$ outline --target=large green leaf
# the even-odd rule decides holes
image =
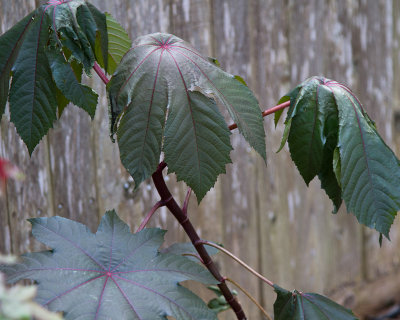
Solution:
[[[400,207],[400,172],[399,161],[379,135],[374,124],[350,89],[339,83],[325,78],[313,77],[302,83],[295,99],[291,98],[291,107],[288,113],[283,144],[287,135],[292,157],[307,185],[316,174],[320,177],[322,187],[334,203],[334,213],[338,209],[343,198],[349,211],[355,214],[359,222],[377,230],[388,237],[390,228],[396,214]]]
[[[225,165],[230,162],[229,154],[231,149],[228,128],[215,103],[224,105],[238,124],[240,130],[253,147],[265,157],[265,138],[261,113],[257,101],[250,90],[233,76],[226,73],[198,53],[184,41],[172,35],[158,33],[141,37],[135,41],[133,48],[123,58],[108,86],[111,108],[111,129],[115,131],[115,124],[119,125],[117,134],[121,152],[121,160],[133,176],[137,185],[152,174],[157,167],[161,151],[165,151],[165,158],[170,172],[175,172],[179,180],[184,180],[195,192],[199,201],[214,184],[218,175],[225,172]]]
[[[167,97],[161,90],[150,91],[150,96],[148,91],[142,86],[138,86],[133,89],[133,98],[120,122],[117,133],[121,159],[122,163],[134,179],[136,188],[139,186],[142,181],[150,176],[156,169],[159,162],[166,113]],[[159,83],[166,81],[162,78],[156,77],[157,69],[155,70],[150,70],[146,73],[142,73],[140,83],[145,84],[152,81],[156,87],[155,78],[158,82],[158,86],[165,86]],[[156,61],[150,62],[157,63]]]
[[[164,319],[168,316],[178,320],[195,319],[216,319],[215,313],[208,309],[204,302],[190,291],[178,284],[182,281],[192,280],[208,283],[217,282],[205,268],[183,257],[172,254],[162,254],[158,250],[163,241],[165,231],[158,229],[145,229],[138,233],[131,234],[127,225],[120,220],[114,211],[109,211],[103,218],[96,234],[92,234],[84,225],[64,218],[58,217],[29,219],[33,226],[32,231],[36,238],[53,250],[22,255],[22,262],[13,266],[3,266],[9,281],[14,282],[23,279],[31,279],[38,282],[38,290],[37,301],[51,310],[64,312],[65,319],[147,319],[151,320]]]
[[[8,96],[9,88],[9,82],[11,73],[11,69],[16,59],[23,40],[29,29],[29,28],[33,21],[33,17],[36,12],[34,11],[28,15],[0,37],[0,119],[4,112]]]
[[[171,103],[176,106],[186,106],[186,109],[181,107],[170,109],[168,117],[165,132],[165,141],[164,148],[166,161],[169,165],[168,172],[175,172],[177,176],[178,180],[184,180],[195,192],[199,202],[215,183],[219,174],[225,172],[225,165],[231,162],[229,154],[232,149],[229,138],[230,132],[222,116],[215,105],[214,101],[197,92],[187,92],[187,97],[183,94],[170,96]]]
[[[354,212],[360,222],[377,230],[389,238],[389,230],[400,207],[400,170],[399,161],[391,149],[387,146],[379,135],[371,121],[365,115],[360,103],[348,89],[336,82],[329,84],[336,101],[339,113],[339,145],[341,169],[340,173],[343,196],[348,210]]]
[[[93,120],[97,104],[98,96],[91,88],[81,84],[78,79],[71,66],[57,50],[53,50],[47,52],[53,77],[58,88],[66,98],[87,112]]]
[[[323,106],[323,102],[319,101],[318,92],[319,81],[315,78],[303,85],[299,92],[291,116],[292,121],[288,138],[289,147],[292,158],[298,168],[300,173],[307,184],[319,173],[322,162],[322,153],[324,144],[323,129],[325,118]]]
[[[318,176],[321,182],[321,186],[333,202],[334,208],[333,212],[336,213],[340,207],[342,200],[341,188],[340,187],[334,171],[334,151],[336,147],[338,139],[338,113],[334,99],[332,99],[330,90],[324,86],[318,86],[318,100],[324,103],[324,107],[325,119],[323,136],[324,138],[324,145],[322,153],[322,157],[321,168]]]
[[[274,319],[277,320],[355,320],[357,319],[352,312],[333,301],[321,295],[313,293],[303,293],[296,290],[292,292],[286,290],[275,285],[274,288],[277,295],[277,299],[274,304]]]
[[[94,49],[95,47],[97,28],[96,22],[93,15],[92,16],[92,12],[86,5],[82,5],[77,8],[76,13],[76,20],[79,26],[85,35],[90,44],[91,48]]]
[[[187,45],[183,43],[175,49],[179,55],[188,61],[193,72],[198,74],[193,74],[193,90],[197,90],[206,95],[214,98],[218,104],[224,106],[227,110],[232,118],[238,126],[239,131],[250,145],[266,160],[265,132],[263,126],[263,120],[257,100],[249,88],[236,79],[236,77],[229,74],[210,63]]]
[[[17,131],[27,146],[30,154],[32,153],[35,147],[51,127],[56,117],[57,104],[56,97],[56,89],[51,76],[51,72],[45,51],[45,47],[49,38],[49,33],[48,29],[49,21],[48,17],[44,12],[43,7],[41,7],[34,19],[22,45],[18,56],[13,67],[13,77],[10,92],[10,105],[11,121],[15,124]]]

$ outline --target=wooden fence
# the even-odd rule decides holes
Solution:
[[[283,94],[309,76],[322,75],[348,84],[360,98],[387,143],[395,150],[400,150],[400,0],[366,0],[331,0],[122,0],[108,1],[92,0],[98,7],[113,14],[133,37],[157,31],[173,33],[192,43],[201,52],[217,58],[228,72],[241,75],[255,92],[262,107],[272,107]],[[261,272],[283,287],[325,293],[364,315],[381,303],[393,300],[400,292],[400,224],[396,222],[391,231],[391,242],[385,241],[381,249],[378,244],[378,234],[358,225],[353,215],[346,214],[344,204],[337,215],[331,215],[332,205],[316,179],[307,188],[290,158],[287,147],[276,155],[284,125],[274,128],[273,118],[265,119],[268,154],[267,166],[236,132],[231,137],[235,149],[231,154],[233,162],[199,206],[193,197],[190,203],[189,212],[202,237],[220,243]],[[0,136],[0,156],[9,159],[26,173],[24,182],[9,182],[6,195],[0,198],[0,252],[17,254],[43,248],[31,237],[28,217],[61,215],[87,224],[95,232],[100,217],[109,209],[115,208],[123,220],[136,228],[145,213],[158,198],[150,182],[145,182],[137,193],[133,191],[132,182],[119,160],[118,147],[109,140],[107,108],[104,88],[95,74],[89,79],[101,96],[95,120],[90,122],[89,116],[74,106],[69,106],[62,118],[42,141],[30,158],[7,114],[1,119]],[[271,290],[231,261],[219,256],[218,262],[223,274],[238,281],[270,310],[275,296]],[[34,0],[0,0],[0,28],[3,33],[37,5]],[[167,243],[188,240],[164,207],[156,215],[151,225],[168,229]],[[183,201],[186,187],[171,176],[168,182],[177,198]],[[259,312],[244,296],[238,295],[250,319],[261,319]],[[234,319],[229,310],[224,318]]]

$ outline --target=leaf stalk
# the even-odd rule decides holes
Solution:
[[[284,109],[290,106],[290,101],[287,101],[283,103],[267,109],[262,112],[262,117],[264,117],[271,114],[283,109]],[[235,122],[228,127],[230,129],[228,130],[233,130],[237,128],[237,124]]]
[[[189,186],[189,188],[186,195],[183,207],[182,206],[182,210],[186,217],[187,214],[187,211],[190,197],[192,192],[192,190]]]
[[[158,201],[146,215],[144,219],[140,225],[136,232],[139,232],[143,230],[155,212],[160,208],[164,206],[165,206],[165,202],[161,200],[159,201]]]
[[[206,250],[200,238],[188,217],[179,206],[168,189],[161,171],[167,166],[165,162],[161,162],[156,170],[153,174],[152,177],[154,184],[162,200],[164,200],[167,207],[181,225],[193,244],[202,260],[205,266],[216,279],[220,282],[218,285],[227,302],[235,313],[238,320],[246,320],[247,318],[239,302],[233,295],[226,283],[225,278],[222,277],[213,261]]]
[[[266,278],[249,266],[229,251],[224,248],[223,247],[211,242],[205,240],[201,240],[200,243],[216,248],[227,255],[231,258],[237,262],[254,275],[270,286],[274,288],[274,283],[270,280]]]
[[[256,300],[248,291],[241,286],[235,281],[229,278],[224,279],[237,287],[240,290],[255,304],[268,320],[272,320],[272,319],[266,311]]]
[[[107,85],[110,80],[107,77],[101,68],[97,63],[98,62],[94,62],[94,64],[93,68],[105,85]]]

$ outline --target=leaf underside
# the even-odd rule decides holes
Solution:
[[[138,38],[129,52],[125,55],[108,85],[112,133],[117,132],[118,141],[122,162],[133,177],[137,186],[155,171],[163,150],[169,171],[176,173],[178,180],[183,180],[193,189],[199,202],[214,184],[219,174],[225,172],[225,165],[231,162],[229,154],[232,149],[229,138],[230,132],[216,105],[224,106],[238,125],[239,129],[252,147],[265,158],[265,137],[262,118],[257,101],[251,91],[235,77],[223,71],[207,58],[202,56],[184,41],[172,35],[156,33]]]
[[[348,211],[354,213],[359,222],[373,228],[389,238],[389,231],[397,212],[400,208],[400,174],[399,161],[391,150],[384,142],[377,132],[375,125],[363,109],[359,101],[347,87],[335,81],[318,77],[313,77],[304,82],[289,94],[291,100],[291,104],[286,121],[285,133],[282,143],[284,144],[287,138],[292,158],[307,184],[317,175],[321,181],[321,186],[326,192],[334,204],[335,213],[344,199]]]
[[[345,308],[333,301],[321,295],[313,293],[303,293],[296,290],[292,292],[286,290],[276,285],[275,284],[274,289],[277,294],[277,298],[274,304],[274,320],[303,320],[307,319],[312,320],[355,320],[357,319],[351,311],[351,310]]]
[[[52,248],[52,251],[30,253],[22,256],[22,262],[12,266],[2,266],[0,270],[5,272],[10,283],[23,279],[32,279],[38,283],[37,301],[51,310],[64,312],[65,319],[133,319],[150,320],[165,319],[170,316],[177,320],[196,319],[216,319],[215,313],[208,309],[204,302],[187,289],[179,285],[180,281],[193,280],[205,283],[217,283],[206,269],[184,257],[166,253],[160,253],[158,249],[162,243],[165,231],[158,229],[146,229],[133,235],[126,224],[120,220],[114,211],[109,211],[103,218],[96,234],[92,234],[84,225],[64,218],[58,217],[30,219],[34,236],[40,241]]]

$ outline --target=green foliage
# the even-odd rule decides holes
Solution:
[[[217,295],[217,298],[215,298],[211,299],[208,303],[208,307],[212,310],[218,313],[228,310],[231,308],[229,304],[227,302],[221,291],[218,286],[212,285],[214,286],[208,286],[207,288],[212,291]],[[237,292],[236,290],[232,290],[232,294],[237,297]]]
[[[109,211],[103,218],[96,234],[91,233],[85,225],[60,217],[30,219],[33,235],[53,250],[22,255],[22,263],[1,268],[7,275],[9,281],[14,282],[23,279],[32,279],[39,283],[37,301],[52,310],[65,312],[65,319],[165,319],[168,314],[178,320],[195,319],[216,319],[215,313],[208,309],[203,301],[187,289],[179,285],[180,281],[193,280],[209,284],[218,283],[206,269],[184,257],[173,254],[160,253],[158,249],[162,243],[165,231],[158,229],[146,229],[134,234],[130,233],[128,226],[120,220],[114,211]]]
[[[321,185],[333,202],[336,213],[343,198],[347,206],[347,210],[355,214],[359,222],[373,228],[389,238],[389,231],[397,212],[400,208],[400,172],[399,161],[379,135],[373,123],[362,107],[359,101],[349,89],[338,82],[323,78],[314,77],[307,80],[287,95],[285,99],[290,98],[291,104],[285,124],[285,133],[282,141],[282,145],[288,140],[291,156],[304,179],[307,184],[317,175],[321,181]]]
[[[89,87],[81,84],[83,69],[89,76],[96,61],[113,76],[107,87],[110,103],[111,133],[117,135],[122,162],[134,179],[136,187],[155,172],[162,152],[170,173],[174,172],[193,189],[199,202],[212,187],[231,159],[230,132],[218,108],[225,108],[250,146],[266,159],[265,135],[261,113],[256,99],[243,78],[223,72],[217,59],[204,57],[183,40],[173,35],[157,33],[138,38],[130,50],[131,42],[125,30],[108,14],[104,14],[85,0],[49,0],[0,37],[0,117],[4,112],[6,103],[9,98],[11,119],[31,154],[70,101],[85,110],[93,119],[99,96]],[[180,319],[216,319],[216,314],[230,308],[220,289],[214,286],[208,287],[219,296],[209,302],[208,307],[194,294],[179,284],[184,280],[193,280],[205,283],[218,283],[200,264],[192,244],[177,244],[159,251],[165,231],[148,228],[132,235],[127,227],[112,210],[103,217],[97,233],[93,235],[84,225],[59,217],[32,219],[33,235],[52,250],[24,255],[21,263],[0,266],[12,282],[30,278],[39,284],[37,300],[50,309],[65,312],[66,319]],[[399,161],[377,133],[376,127],[350,89],[335,81],[313,76],[280,99],[279,104],[291,101],[280,149],[288,142],[292,158],[307,185],[318,176],[337,213],[343,198],[348,210],[354,213],[359,221],[389,237],[389,231],[400,205]],[[355,320],[351,311],[320,295],[312,293],[291,292],[274,285],[278,297],[274,305],[275,319],[328,319]],[[33,316],[39,319],[59,319],[30,301],[36,293],[36,287],[6,289],[0,273],[0,319],[18,319]],[[275,126],[282,115],[281,110],[275,113]],[[208,248],[208,255],[216,254],[219,250]],[[198,236],[191,231],[192,242]]]
[[[17,131],[27,146],[30,154],[32,153],[35,147],[51,127],[56,117],[57,106],[55,85],[52,79],[51,72],[45,51],[45,46],[49,40],[49,34],[47,26],[50,24],[50,18],[45,14],[43,6],[37,10],[30,28],[21,46],[21,49],[13,67],[13,77],[10,92],[10,107],[11,121],[15,124]]]
[[[216,105],[219,104],[226,107],[240,130],[251,146],[265,158],[265,136],[262,119],[258,103],[251,91],[240,80],[222,70],[207,58],[202,56],[184,41],[172,35],[158,33],[141,37],[136,40],[132,49],[124,57],[108,85],[111,107],[112,131],[117,130],[118,143],[120,148],[121,161],[133,177],[137,186],[154,172],[159,162],[161,151],[164,151],[169,172],[175,172],[179,180],[184,180],[196,193],[199,202],[214,184],[219,174],[225,172],[225,165],[231,162],[229,155],[231,148],[229,137],[230,133],[225,122]]]
[[[19,52],[20,47],[33,21],[34,12],[32,12],[23,19],[8,31],[0,37],[0,119],[4,112],[7,100],[9,88],[9,82],[11,73],[11,69],[16,59]]]
[[[93,120],[95,113],[98,99],[98,95],[89,87],[81,84],[71,66],[57,50],[49,50],[47,53],[48,60],[51,61],[50,66],[53,78],[58,88],[66,98],[87,112]]]
[[[95,50],[96,60],[99,61],[103,61],[102,66],[107,73],[109,70],[108,64],[109,44],[111,40],[109,37],[109,30],[107,26],[107,21],[110,15],[109,14],[105,14],[99,11],[96,7],[91,4],[87,2],[86,4],[91,13],[97,27],[95,41],[92,40],[91,45],[93,49],[94,46]]]
[[[105,67],[103,61],[107,61],[108,67],[107,69],[108,73],[113,74],[116,68],[120,62],[123,56],[131,47],[131,41],[128,35],[125,30],[110,14],[106,13],[106,21],[108,37],[108,56],[98,60],[101,67]]]
[[[7,32],[0,37],[0,115],[2,114],[9,94],[11,120],[15,125],[18,133],[27,146],[30,155],[43,137],[53,125],[53,123],[61,113],[70,100],[88,112],[93,119],[97,103],[97,95],[89,88],[80,84],[82,71],[82,66],[88,75],[96,59],[102,58],[108,54],[107,49],[108,42],[106,25],[106,16],[98,11],[95,7],[82,0],[75,0],[64,2],[54,0],[39,7]],[[10,91],[8,92],[11,70],[12,80]]]
[[[313,320],[355,320],[357,319],[351,311],[343,307],[331,300],[321,295],[313,293],[303,293],[296,290],[292,292],[283,289],[276,285],[274,287],[277,294],[277,299],[274,304],[274,320],[302,320],[306,319]]]

